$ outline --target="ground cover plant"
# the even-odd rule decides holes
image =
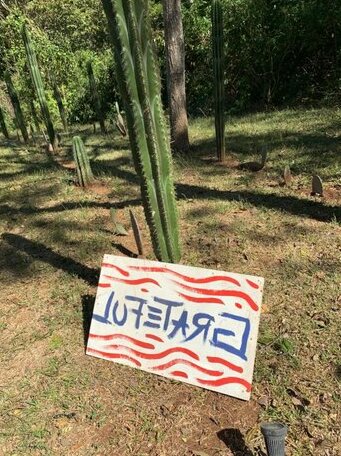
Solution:
[[[322,109],[274,111],[227,118],[227,139],[229,159],[226,164],[217,164],[213,118],[194,119],[190,124],[191,149],[189,154],[175,156],[175,179],[183,248],[182,263],[262,276],[266,279],[252,399],[246,402],[86,356],[84,352],[101,260],[104,253],[128,255],[137,254],[129,213],[132,208],[140,226],[147,258],[154,258],[140,198],[139,184],[132,161],[128,140],[111,127],[106,135],[94,134],[91,126],[71,126],[70,135],[63,135],[58,160],[51,162],[42,149],[32,143],[28,145],[3,138],[0,145],[0,264],[1,286],[0,325],[0,455],[148,455],[163,456],[260,455],[264,449],[258,425],[263,420],[279,420],[288,424],[287,455],[292,456],[341,454],[341,363],[340,350],[341,216],[340,109]],[[72,137],[77,135],[84,141],[96,183],[85,190],[76,185],[76,172],[72,159]],[[312,174],[318,174],[324,182],[324,198],[310,196]],[[242,168],[240,164],[259,160],[264,150],[268,153],[265,167],[257,173]],[[116,209],[115,218],[128,232],[127,236],[116,236],[110,209]],[[291,182],[285,186],[283,174],[286,166],[290,166]]]

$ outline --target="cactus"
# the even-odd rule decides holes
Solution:
[[[90,89],[93,104],[97,117],[98,122],[99,120],[101,131],[104,135],[106,132],[105,122],[102,108],[98,92],[96,80],[94,76],[91,60],[87,64],[87,69],[89,81]]]
[[[40,124],[35,107],[33,100],[31,98],[30,103],[30,109],[31,113],[34,123],[36,131],[36,132],[40,132],[41,130]]]
[[[94,180],[93,174],[91,169],[89,159],[83,142],[79,136],[75,136],[73,139],[73,155],[76,166],[79,185],[82,187],[86,187],[91,184]]]
[[[11,100],[14,109],[16,124],[17,128],[19,128],[22,134],[25,143],[29,142],[29,137],[22,110],[20,102],[16,91],[12,81],[10,73],[6,70],[4,77],[6,84],[9,96]]]
[[[58,106],[59,114],[60,112],[60,117],[62,121],[64,131],[67,132],[68,130],[67,118],[67,114],[65,109],[60,91],[57,85],[58,84],[54,84],[54,96]]]
[[[224,60],[223,37],[223,16],[221,0],[212,0],[212,38],[213,58],[214,80],[215,119],[216,145],[218,161],[223,162],[225,159],[225,130],[224,107]]]
[[[179,233],[176,203],[172,172],[169,135],[166,129],[165,119],[161,103],[161,96],[159,72],[156,64],[152,47],[151,31],[148,16],[148,0],[101,0],[108,20],[109,34],[112,41],[116,64],[116,71],[120,93],[124,104],[131,147],[136,171],[140,178],[142,199],[145,213],[151,234],[154,251],[159,260],[164,261],[177,262],[180,258]]]
[[[31,77],[41,109],[42,115],[48,134],[50,142],[54,150],[57,150],[58,146],[58,142],[46,99],[44,87],[35,52],[34,51],[30,37],[25,25],[23,25],[22,31],[22,35],[25,47],[29,69]]]
[[[128,134],[127,133],[125,125],[124,120],[120,112],[120,110],[118,102],[115,102],[115,107],[117,115],[116,116],[116,126],[117,128],[120,132],[123,137],[124,137]]]
[[[9,135],[8,130],[6,124],[4,113],[1,107],[0,108],[0,124],[1,130],[6,139],[9,139]]]

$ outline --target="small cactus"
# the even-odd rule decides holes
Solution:
[[[287,164],[284,169],[284,175],[283,173],[284,181],[285,185],[288,186],[291,184],[292,180],[292,176],[290,168]]]
[[[314,175],[312,179],[312,190],[311,195],[314,196],[318,196],[323,197],[323,185],[322,180],[318,175]]]
[[[130,215],[131,223],[133,230],[135,240],[138,251],[139,257],[144,257],[144,250],[142,241],[142,237],[140,229],[136,218],[132,210],[129,210]]]
[[[118,102],[115,102],[115,107],[117,115],[116,118],[116,126],[120,132],[123,137],[124,137],[127,135],[127,131],[125,125],[124,120],[120,112],[120,110]]]
[[[90,166],[90,162],[83,142],[79,136],[75,136],[73,139],[73,155],[76,166],[79,185],[82,187],[86,187],[93,183],[94,179],[92,171]]]
[[[0,124],[1,130],[6,139],[9,139],[9,135],[8,130],[6,124],[4,113],[1,107],[0,108]]]

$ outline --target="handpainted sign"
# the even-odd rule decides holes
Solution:
[[[250,396],[263,286],[263,278],[199,268],[109,255],[104,255],[87,348],[87,354],[116,362],[174,379],[247,400]]]

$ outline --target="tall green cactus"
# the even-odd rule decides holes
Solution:
[[[19,128],[22,134],[25,143],[29,142],[29,137],[22,110],[18,95],[13,84],[12,79],[10,73],[6,70],[4,77],[6,84],[9,96],[11,100],[14,110],[17,128]]]
[[[82,187],[86,187],[91,184],[94,180],[93,174],[90,166],[90,162],[83,142],[79,136],[75,136],[73,139],[73,155],[76,166],[79,185]]]
[[[180,258],[179,232],[175,193],[172,175],[172,167],[169,136],[166,127],[165,119],[162,107],[159,72],[154,57],[150,26],[148,18],[148,0],[101,0],[107,17],[116,63],[116,71],[122,100],[124,104],[131,147],[136,170],[140,178],[142,198],[146,217],[150,230],[155,254],[160,261],[178,262]]]
[[[224,53],[223,30],[223,14],[221,0],[212,0],[212,38],[213,58],[214,80],[215,117],[216,145],[218,161],[223,162],[225,159],[225,133],[224,98]]]
[[[54,150],[57,150],[58,146],[58,142],[48,106],[47,102],[43,83],[36,56],[30,37],[25,25],[23,25],[22,30],[22,35],[24,43],[27,56],[27,59],[31,77],[41,109],[42,115],[48,134],[50,142]]]
[[[94,108],[97,116],[97,120],[98,120],[100,124],[101,131],[104,135],[106,132],[105,121],[102,107],[98,92],[96,80],[94,76],[91,60],[90,62],[87,62],[87,69],[89,81],[90,89],[93,105]]]
[[[4,113],[1,107],[0,108],[0,124],[1,130],[6,139],[9,139],[9,135],[8,130],[6,124]]]
[[[67,114],[65,109],[63,101],[62,96],[58,87],[57,84],[54,84],[54,96],[58,106],[59,114],[60,112],[60,117],[62,121],[64,131],[67,132],[68,130],[67,118]]]

